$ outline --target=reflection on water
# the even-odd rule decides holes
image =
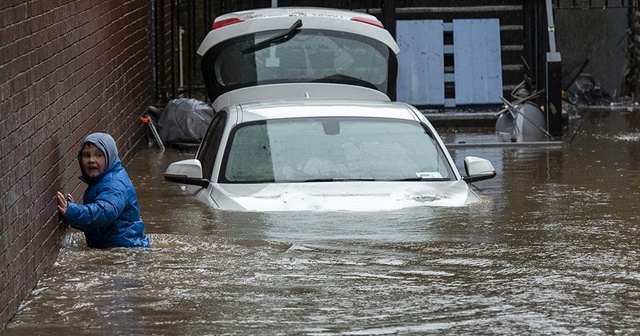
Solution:
[[[160,153],[152,149],[142,151],[127,168],[138,189],[142,213],[154,245],[151,249],[90,250],[79,233],[71,233],[54,267],[45,275],[3,334],[8,335],[125,335],[284,334],[327,335],[445,334],[550,334],[640,334],[639,199],[640,187],[640,119],[637,112],[598,111],[572,121],[567,137],[583,123],[570,146],[563,148],[465,148],[452,151],[458,165],[467,154],[491,159],[499,173],[497,178],[474,185],[484,201],[464,208],[428,208],[376,213],[244,213],[222,212],[204,207],[177,186],[165,182],[161,176],[168,163],[191,156],[173,149]],[[493,140],[487,132],[446,134],[447,142]]]

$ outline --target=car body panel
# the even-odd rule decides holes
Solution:
[[[237,106],[241,111],[238,112],[240,117],[239,123],[246,122],[252,120],[260,120],[284,118],[307,117],[326,117],[330,116],[353,117],[368,117],[391,118],[417,121],[422,113],[417,113],[407,104],[399,102],[370,101],[358,101],[342,99],[319,100],[293,99],[288,100],[259,102],[239,104]]]
[[[270,184],[213,184],[211,188],[198,194],[198,198],[205,202],[230,211],[245,211],[249,209],[262,212],[273,211],[387,211],[414,207],[433,206],[462,206],[479,201],[477,197],[463,180],[444,182],[329,182]]]
[[[201,43],[198,52],[202,57],[202,73],[210,100],[215,112],[228,105],[265,98],[316,97],[333,97],[361,99],[372,95],[367,90],[356,91],[357,88],[367,88],[376,90],[389,97],[383,98],[374,95],[374,100],[394,98],[399,46],[390,34],[373,15],[350,11],[309,7],[287,7],[251,10],[226,14],[216,18],[212,29]],[[344,86],[336,87],[329,84],[344,84],[355,89]],[[244,90],[259,87],[258,91]],[[299,84],[306,84],[299,88],[295,88]],[[284,83],[293,85],[279,86]]]
[[[390,100],[388,96],[381,92],[373,89],[353,85],[318,83],[282,83],[269,85],[255,86],[242,88],[225,93],[219,96],[212,104],[214,111],[220,111],[226,106],[242,103],[261,102],[266,102],[272,100],[280,101],[284,99],[343,99],[347,97],[352,100],[386,101]]]
[[[377,18],[368,14],[350,11],[320,8],[281,7],[242,11],[221,15],[215,19],[214,23],[234,19],[242,20],[211,31],[206,35],[197,52],[202,57],[211,47],[234,37],[259,32],[288,28],[299,18],[303,19],[304,29],[318,29],[352,33],[373,38],[387,45],[396,55],[400,50],[396,42],[388,31],[377,26],[353,20],[355,18],[363,18],[375,22],[379,22]]]

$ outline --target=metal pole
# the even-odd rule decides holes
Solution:
[[[395,2],[392,0],[383,0],[382,13],[382,21],[384,26],[390,33],[395,40],[396,37],[396,11]]]
[[[382,22],[384,26],[389,32],[394,39],[396,38],[396,8],[394,0],[382,0]],[[389,71],[390,76],[387,90],[387,94],[391,100],[396,100],[397,94],[397,68],[390,68]]]
[[[155,0],[149,0],[148,3],[149,9],[149,13],[148,26],[150,43],[151,51],[150,55],[151,59],[151,64],[152,72],[151,70],[152,80],[152,102],[155,104],[158,100],[159,85],[158,84],[158,42],[156,34],[157,19],[156,9],[156,5]]]
[[[179,90],[182,90],[184,87],[184,69],[183,48],[183,36],[185,32],[183,28],[179,26],[178,31],[178,43],[179,75]]]
[[[556,50],[555,29],[552,4],[552,0],[546,0],[545,6],[546,10],[547,31],[548,47],[546,55],[546,67],[545,71],[546,77],[546,97],[545,108],[548,118],[548,129],[551,134],[555,136],[562,136],[562,125],[563,121],[562,116],[561,78],[561,54]]]
[[[171,97],[174,98],[176,97],[176,62],[176,49],[175,42],[178,38],[179,31],[177,31],[180,24],[180,20],[178,12],[178,0],[171,0],[171,42],[170,40],[171,48],[171,69],[172,73],[171,84]]]

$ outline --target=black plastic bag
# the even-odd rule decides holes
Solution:
[[[158,133],[163,143],[180,142],[200,142],[204,136],[210,123],[213,118],[214,114],[213,108],[208,104],[202,101],[191,98],[180,98],[169,101],[167,105],[160,115],[157,125],[159,130]]]

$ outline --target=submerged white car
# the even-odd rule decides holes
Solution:
[[[407,104],[395,102],[370,102],[347,100],[290,100],[285,102],[246,103],[230,106],[217,113],[194,159],[172,163],[164,174],[168,180],[197,187],[193,189],[198,199],[215,208],[244,211],[334,210],[361,211],[389,210],[418,206],[461,206],[477,201],[479,197],[469,188],[468,183],[494,177],[496,173],[489,161],[472,157],[465,158],[466,178],[460,175],[439,136],[421,112]]]
[[[469,187],[469,183],[494,177],[496,173],[489,161],[474,157],[464,158],[466,176],[461,176],[438,134],[423,114],[411,105],[391,101],[395,86],[397,45],[375,17],[361,13],[315,8],[275,8],[227,14],[215,20],[214,28],[201,45],[203,77],[215,112],[214,118],[194,158],[173,163],[165,171],[165,179],[188,186],[198,199],[215,208],[237,211],[377,211],[420,206],[461,206],[478,201],[478,197]]]

